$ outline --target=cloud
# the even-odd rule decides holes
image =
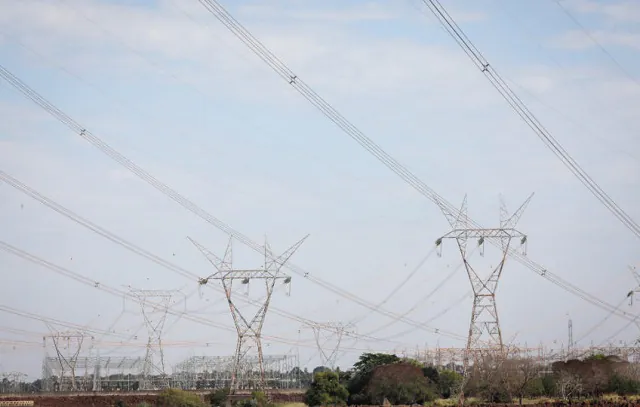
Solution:
[[[389,4],[383,4],[376,2],[370,2],[354,7],[345,7],[326,9],[310,8],[308,3],[297,1],[292,1],[284,6],[270,2],[265,2],[240,6],[238,10],[242,15],[254,19],[263,19],[284,21],[305,22],[344,23],[393,20],[401,17],[401,12],[397,9],[391,9]]]
[[[294,260],[316,275],[375,301],[400,279],[397,266],[418,258],[447,227],[437,208],[397,178],[311,108],[195,2],[161,1],[151,8],[91,0],[10,2],[0,16],[2,28],[85,79],[84,84],[21,52],[8,41],[1,48],[18,74],[97,134],[167,184],[258,242],[265,231],[278,248],[308,232],[313,236]],[[485,79],[434,23],[411,26],[415,12],[392,8],[387,3],[367,3],[362,6],[326,5],[305,6],[306,1],[260,2],[231,11],[301,77],[385,149],[455,205],[467,191],[473,216],[488,226],[497,223],[497,194],[502,191],[514,204],[533,190],[538,193],[522,226],[531,236],[531,255],[568,280],[598,286],[609,277],[598,272],[637,253],[616,241],[621,231],[610,226],[614,221],[495,93]],[[204,260],[178,243],[190,234],[212,248],[224,247],[226,238],[114,164],[74,135],[77,145],[59,140],[69,132],[41,120],[31,120],[40,110],[4,101],[12,109],[0,124],[9,144],[0,145],[0,159],[8,172],[83,215],[152,250],[200,272]],[[549,114],[529,99],[532,109],[579,158],[592,157],[583,164],[624,207],[636,201],[638,176],[634,162],[616,161],[607,147],[617,141],[629,151],[637,144],[634,113],[640,97],[629,85],[585,64],[561,71],[545,66],[524,66],[520,60],[521,48],[505,43],[504,58],[513,58],[513,68],[502,72],[529,92],[608,140],[595,148],[583,133]],[[154,277],[156,272],[141,260],[125,256],[97,238],[60,223],[47,223],[55,233],[39,236],[40,227],[55,216],[42,209],[38,221],[21,222],[14,204],[5,214],[8,236],[16,230],[45,257],[67,252],[86,253],[86,271],[97,265],[117,284],[130,278],[121,268]],[[288,309],[310,318],[309,298],[329,298],[314,318],[334,318],[333,296],[301,278]],[[94,83],[138,109],[115,111],[113,101],[89,90],[85,83]],[[441,324],[461,333],[467,329],[467,307]],[[514,314],[527,313],[527,301],[500,299]],[[465,281],[439,293],[444,297],[460,297],[469,287]],[[344,300],[339,314],[344,320],[363,311]],[[532,274],[527,293],[549,288],[549,283]],[[398,296],[396,311],[410,308],[413,296]],[[566,296],[547,303],[548,313],[565,305]],[[516,279],[506,292],[516,298],[523,289]],[[584,257],[595,247],[616,255]],[[531,318],[517,318],[506,330],[514,331]],[[23,134],[37,135],[42,145],[30,146]],[[597,247],[584,242],[585,236],[597,236]],[[195,98],[194,89],[208,96],[208,103]],[[405,340],[424,343],[420,333]],[[383,319],[376,315],[369,323],[379,325]],[[464,10],[451,13],[461,22]],[[373,269],[380,271],[380,278],[371,278]],[[459,261],[447,253],[447,263]]]
[[[640,4],[636,1],[606,2],[602,2],[590,0],[564,0],[562,4],[571,9],[581,13],[591,13],[600,15],[619,22],[627,22],[631,23],[636,22],[640,22]]]
[[[583,50],[599,46],[594,42],[594,38],[600,45],[605,46],[612,45],[632,48],[640,50],[640,33],[619,33],[602,30],[596,30],[587,34],[580,30],[571,30],[550,41],[551,46],[556,48],[578,50]]]
[[[14,3],[3,12],[0,21],[15,37],[44,54],[56,59],[62,58],[81,75],[91,72],[132,81],[148,73],[150,67],[194,88],[227,92],[234,98],[252,98],[260,103],[273,103],[275,93],[279,102],[290,100],[291,93],[275,79],[266,67],[203,9],[190,10],[171,2],[161,2],[158,9],[118,5],[97,1],[66,0],[61,2],[35,1]],[[417,42],[409,38],[372,39],[364,34],[342,27],[342,19],[372,18],[372,13],[397,18],[399,11],[387,11],[377,3],[367,3],[359,8],[324,10],[306,10],[302,16],[293,11],[291,17],[273,5],[245,6],[249,17],[247,24],[258,37],[307,82],[339,97],[367,93],[375,97],[403,98],[409,95],[417,96],[473,87],[478,77],[468,77],[474,69],[457,50]],[[275,24],[265,10],[277,17],[277,21],[287,18],[287,24]],[[262,86],[263,92],[255,93],[256,86]],[[313,16],[322,21],[305,21]],[[343,16],[335,22],[331,15]],[[232,81],[236,83],[231,90],[228,85]]]

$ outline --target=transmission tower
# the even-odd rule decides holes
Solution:
[[[274,256],[269,245],[265,239],[264,254],[264,263],[261,268],[253,269],[233,269],[233,263],[232,236],[229,241],[224,256],[220,258],[191,238],[188,238],[210,262],[217,271],[206,278],[202,278],[199,282],[201,286],[206,284],[211,280],[220,280],[225,293],[237,332],[237,341],[230,387],[232,392],[237,391],[239,375],[243,378],[243,382],[256,382],[259,389],[265,389],[265,378],[261,333],[271,298],[276,282],[280,280],[289,285],[292,277],[281,273],[281,269],[306,239],[307,235],[279,256]],[[265,284],[266,294],[258,309],[252,318],[246,318],[236,305],[232,293],[233,284],[237,281],[244,285],[249,285],[252,280],[261,280]],[[249,377],[254,374],[253,370],[244,363],[245,356],[253,346],[257,347],[259,370],[259,378]]]
[[[640,274],[639,274],[636,266],[630,265],[629,264],[629,269],[632,274],[638,285],[626,295],[629,299],[629,306],[633,305],[634,295],[640,292]]]
[[[313,332],[315,340],[321,360],[322,365],[330,368],[334,371],[339,354],[341,343],[344,336],[355,336],[356,332],[356,328],[354,324],[350,323],[345,324],[341,322],[329,322],[327,323],[314,323],[309,325]],[[333,346],[328,344],[333,341]]]
[[[176,290],[155,290],[135,289],[131,288],[131,294],[136,297],[139,303],[146,328],[147,328],[148,336],[142,375],[143,376],[140,386],[140,390],[150,390],[153,388],[151,379],[153,375],[158,375],[164,380],[166,375],[162,337],[162,333],[166,320],[168,311],[173,303],[176,296],[181,293]]]
[[[76,370],[78,357],[87,339],[93,340],[94,338],[81,331],[65,331],[63,332],[55,332],[43,338],[43,343],[46,353],[47,349],[47,343],[50,342],[54,349],[56,354],[55,358],[59,368],[60,374],[58,386],[60,391],[78,391],[76,383]],[[43,377],[48,377],[48,372],[44,372],[46,365],[46,358],[43,367]],[[67,383],[66,373],[69,373],[69,383]],[[92,349],[92,343],[90,343],[88,348]]]
[[[568,320],[568,359],[571,359],[573,355],[574,351],[573,329],[573,325],[572,320],[570,317]]]
[[[452,239],[456,241],[473,290],[474,298],[467,344],[463,364],[466,373],[468,365],[469,353],[481,348],[491,348],[503,353],[504,347],[495,298],[497,288],[505,263],[513,239],[519,239],[520,245],[526,248],[527,236],[514,228],[533,196],[533,194],[510,216],[502,197],[500,201],[500,227],[487,229],[470,228],[467,213],[467,196],[464,197],[459,214],[455,217],[447,217],[453,230],[435,241],[441,255],[443,239]],[[468,239],[474,239],[477,243],[481,256],[485,253],[485,241],[497,241],[501,250],[500,256],[497,264],[488,276],[481,276],[469,261],[470,254],[467,250]]]

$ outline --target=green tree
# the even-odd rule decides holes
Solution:
[[[312,407],[331,405],[345,405],[349,394],[346,388],[340,384],[338,374],[333,372],[322,372],[316,374],[310,388],[307,391],[305,395],[305,403]]]
[[[625,396],[634,394],[638,394],[640,390],[640,383],[637,381],[619,374],[613,374],[609,379],[607,390],[608,392],[615,393],[621,396]]]
[[[374,369],[381,366],[398,363],[401,359],[397,356],[392,354],[378,353],[365,353],[360,356],[359,361],[354,364],[352,377],[347,388],[350,394],[349,400],[349,404],[363,404],[365,397],[363,393],[364,389],[368,382]]]
[[[435,385],[427,378],[423,374],[422,369],[412,364],[402,363],[395,363],[376,367],[373,371],[364,391],[368,403],[377,405],[382,404],[386,398],[392,405],[399,405],[422,404],[429,401],[433,401],[437,396]]]
[[[448,399],[455,393],[462,383],[463,377],[462,375],[452,370],[444,370],[441,372],[439,372],[437,385],[439,393],[442,398]]]
[[[205,405],[197,394],[177,389],[166,389],[159,394],[157,404],[160,407],[205,407]]]
[[[437,385],[439,382],[439,373],[437,369],[433,366],[426,366],[422,368],[422,369],[424,376],[428,378],[431,382]]]
[[[544,391],[543,395],[550,397],[555,396],[557,391],[556,381],[554,375],[550,374],[546,374],[541,377],[541,381]]]

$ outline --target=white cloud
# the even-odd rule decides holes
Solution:
[[[162,2],[159,9],[148,9],[115,5],[98,1],[65,0],[61,2],[39,1],[19,2],[5,8],[0,22],[24,42],[38,51],[53,58],[63,58],[77,72],[99,72],[130,79],[137,74],[148,74],[149,69],[167,72],[192,86],[219,90],[233,79],[240,84],[233,87],[232,93],[246,98],[251,96],[262,102],[274,100],[254,93],[256,83],[263,83],[272,73],[234,37],[203,10],[184,10],[188,15],[182,14],[173,2]],[[398,38],[373,40],[343,28],[335,22],[307,23],[294,16],[285,24],[274,25],[272,20],[263,21],[264,16],[256,21],[249,21],[248,26],[257,33],[258,37],[308,83],[344,97],[357,93],[399,98],[431,92],[444,93],[473,87],[479,76],[468,76],[474,69],[458,51]],[[344,16],[361,13],[368,15],[373,10],[383,10],[376,2],[361,9],[352,9],[348,12],[328,10]],[[282,19],[286,17],[278,7],[261,5],[260,10],[268,9]],[[278,83],[269,90],[279,93],[278,101],[287,89]],[[319,9],[311,13],[322,19]]]
[[[571,30],[552,40],[550,43],[553,47],[576,50],[582,50],[590,48],[597,47],[594,39],[602,46],[614,45],[634,48],[640,50],[640,33],[618,33],[610,31],[600,30],[593,31],[588,34],[580,30]]]
[[[349,289],[369,298],[372,292],[385,294],[398,276],[384,273],[425,251],[426,244],[441,234],[444,222],[436,207],[408,187],[317,114],[227,32],[195,2],[162,1],[157,8],[126,6],[92,0],[10,2],[0,16],[2,28],[92,82],[131,98],[130,103],[150,112],[148,117],[112,109],[81,84],[51,73],[56,70],[11,53],[17,66],[30,65],[32,81],[43,71],[53,77],[48,90],[68,103],[72,117],[87,104],[82,123],[172,187],[258,242],[263,232],[281,234],[272,240],[280,248],[309,230],[313,236],[295,261],[330,282],[355,282]],[[531,253],[572,282],[589,279],[595,288],[605,278],[599,270],[611,266],[610,259],[584,258],[584,235],[599,233],[598,248],[616,249],[615,261],[625,262],[631,250],[621,249],[598,228],[614,223],[594,201],[560,163],[516,117],[450,39],[429,25],[422,36],[372,36],[349,23],[405,21],[404,11],[373,2],[360,8],[328,7],[309,9],[301,1],[291,10],[279,3],[264,2],[240,10],[240,20],[322,95],[448,200],[457,204],[465,191],[470,193],[471,210],[484,223],[497,221],[497,193],[502,192],[514,203],[533,189],[538,193],[525,221],[532,237]],[[187,257],[175,247],[187,234],[206,237],[206,246],[224,245],[220,234],[120,168],[92,148],[64,150],[55,134],[39,120],[40,111],[2,101],[0,127],[9,140],[0,146],[0,161],[24,181],[99,223],[151,248],[154,252]],[[547,67],[523,66],[506,74],[535,96],[578,118],[587,127],[596,127],[611,140],[626,139],[627,150],[636,146],[634,113],[640,97],[631,86],[586,66],[561,72]],[[584,166],[627,207],[637,195],[637,165],[628,161],[611,161],[611,154],[584,141],[584,133],[542,113],[538,116],[581,157],[591,157]],[[70,228],[61,227],[56,241],[40,243],[50,253],[87,250],[103,270],[130,265],[131,258],[118,256]],[[160,68],[208,95],[214,105],[165,101],[174,109],[167,113],[155,105],[175,83],[167,77],[158,82],[159,94],[147,95],[139,87]],[[292,312],[308,316],[308,299],[328,294],[303,280],[301,293],[291,306]],[[25,223],[8,213],[6,220],[26,237],[37,234],[41,224]],[[466,330],[467,307],[444,322],[460,333]],[[50,138],[45,147],[24,145],[23,133]],[[517,313],[525,306],[506,297],[502,303]],[[108,35],[78,13],[78,9],[113,33]],[[410,308],[411,297],[400,296],[397,310]],[[343,302],[343,317],[362,311]],[[534,276],[530,292],[549,284]],[[448,298],[462,295],[457,286],[441,294]],[[333,308],[322,305],[320,318],[332,317]],[[254,119],[259,114],[275,116],[271,122]],[[615,132],[622,118],[631,129]],[[372,279],[369,270],[381,269],[381,278]],[[436,45],[431,33],[452,46]],[[562,299],[547,307],[563,307]],[[140,272],[153,274],[141,263]],[[460,20],[465,11],[451,13]],[[224,109],[233,104],[240,112]],[[125,277],[113,272],[114,281]],[[146,58],[161,67],[148,66]]]
[[[583,13],[593,13],[598,14],[618,22],[640,22],[640,5],[638,2],[629,0],[616,2],[610,2],[587,0],[564,0],[563,4],[567,6],[571,9]]]

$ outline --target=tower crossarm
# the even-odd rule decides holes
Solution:
[[[486,228],[480,229],[455,229],[442,236],[439,240],[444,239],[482,239],[501,238],[499,239],[522,238],[527,236],[516,229]]]
[[[263,269],[249,269],[243,270],[233,269],[235,270],[227,271],[217,272],[201,280],[232,280],[261,279],[266,280],[281,279],[283,280],[290,279],[290,276],[278,273],[277,275]]]

